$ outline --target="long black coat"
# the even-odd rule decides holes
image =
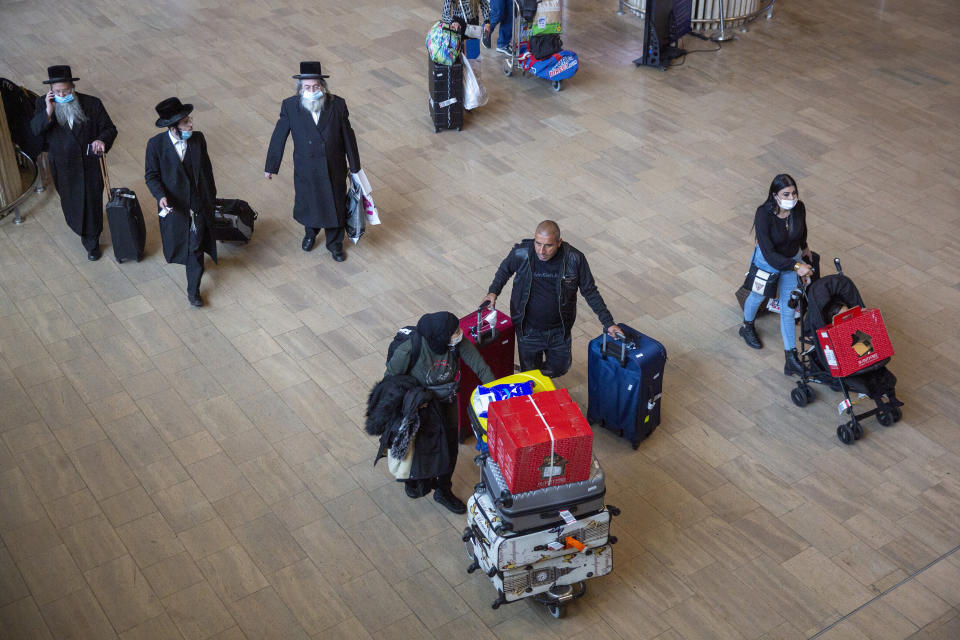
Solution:
[[[103,179],[98,157],[86,154],[87,145],[97,140],[102,141],[109,152],[118,134],[117,130],[99,99],[85,94],[74,93],[86,118],[83,123],[75,123],[73,128],[60,126],[55,117],[47,119],[45,97],[39,97],[31,124],[32,132],[43,139],[43,148],[47,151],[52,178],[61,200],[61,205],[67,225],[78,235],[99,235],[103,229]]]
[[[159,220],[164,255],[168,263],[185,264],[188,253],[191,209],[199,216],[198,229],[203,225],[207,231],[201,238],[204,250],[213,260],[217,260],[216,242],[211,232],[216,195],[216,186],[205,139],[201,132],[195,130],[188,141],[183,163],[180,159],[167,129],[148,140],[145,161],[145,182],[152,195],[159,201],[165,197],[172,212]],[[184,165],[188,160],[193,170],[189,175]]]
[[[280,116],[272,134],[265,165],[265,172],[275,174],[279,171],[288,135],[292,134],[294,145],[293,160],[294,168],[295,201],[293,214],[296,221],[310,228],[341,227],[345,225],[348,166],[350,172],[357,172],[361,169],[356,138],[349,121],[349,113],[345,102],[341,97],[328,94],[323,110],[316,125],[310,112],[301,105],[299,96],[293,96],[282,101]]]

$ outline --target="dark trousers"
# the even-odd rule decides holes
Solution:
[[[345,234],[345,227],[333,227],[323,228],[325,235],[325,243],[326,249],[332,253],[337,252],[342,250],[342,245]],[[321,229],[317,228],[305,227],[305,236],[309,236],[316,237]]]
[[[456,466],[459,449],[458,425],[459,415],[455,398],[450,402],[440,404],[446,440],[448,447],[449,465],[447,473],[433,479],[405,481],[408,487],[412,486],[418,495],[423,496],[435,489],[448,490],[452,488],[452,478]]]
[[[186,260],[187,292],[189,296],[194,297],[199,296],[200,283],[204,270],[204,260],[203,239],[207,231],[202,222],[195,227],[190,229],[189,236],[188,254]],[[198,221],[202,220],[198,217]]]
[[[564,330],[561,326],[555,329],[541,330],[525,328],[522,335],[518,335],[518,354],[522,371],[540,369],[545,376],[552,377],[559,377],[563,375],[569,370],[572,360],[572,339],[564,335]]]
[[[99,242],[100,234],[96,234],[94,235],[82,235],[81,238],[83,247],[89,252],[90,252],[99,247]]]

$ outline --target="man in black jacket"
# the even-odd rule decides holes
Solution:
[[[538,225],[534,239],[527,239],[516,245],[501,263],[484,299],[493,306],[509,278],[516,273],[510,303],[510,314],[516,330],[521,370],[539,369],[548,377],[559,377],[567,372],[571,363],[571,330],[576,318],[577,291],[580,291],[611,337],[621,333],[621,329],[616,325],[597,288],[585,256],[571,245],[562,242],[558,225],[555,221],[545,220]]]
[[[204,268],[204,251],[217,261],[216,241],[212,234],[216,189],[212,167],[203,133],[193,130],[192,104],[184,104],[175,96],[158,103],[156,110],[159,116],[155,126],[165,129],[148,141],[145,160],[145,183],[158,202],[160,229],[164,255],[168,263],[184,264],[186,268],[188,300],[192,306],[201,307],[200,283]]]
[[[37,101],[36,110],[31,122],[31,131],[42,139],[44,150],[48,151],[48,159],[52,177],[61,201],[61,207],[67,224],[81,239],[91,261],[97,260],[101,255],[99,239],[103,229],[103,179],[99,157],[109,151],[118,133],[99,98],[76,92],[74,83],[78,80],[67,65],[48,66],[48,79],[42,82],[51,86],[51,91]]]

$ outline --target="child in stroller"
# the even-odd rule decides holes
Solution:
[[[799,293],[791,297],[791,306],[796,303],[800,310],[802,363],[804,372],[791,393],[791,400],[799,407],[805,407],[814,397],[810,382],[828,385],[845,396],[845,412],[849,420],[837,427],[837,437],[845,444],[850,444],[864,435],[860,420],[876,415],[878,423],[887,427],[900,420],[902,403],[896,397],[896,377],[886,366],[890,359],[886,358],[850,376],[834,378],[826,365],[826,358],[816,336],[817,330],[831,323],[836,315],[856,306],[865,306],[857,288],[851,279],[843,274],[839,259],[834,259],[838,274],[827,275],[805,286],[801,281]],[[866,395],[876,403],[875,408],[860,414],[854,413],[850,392]]]

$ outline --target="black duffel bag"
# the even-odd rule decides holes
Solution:
[[[538,60],[544,60],[558,53],[562,50],[562,41],[559,35],[555,34],[544,34],[530,37],[529,43],[530,45],[530,52],[533,57]]]

